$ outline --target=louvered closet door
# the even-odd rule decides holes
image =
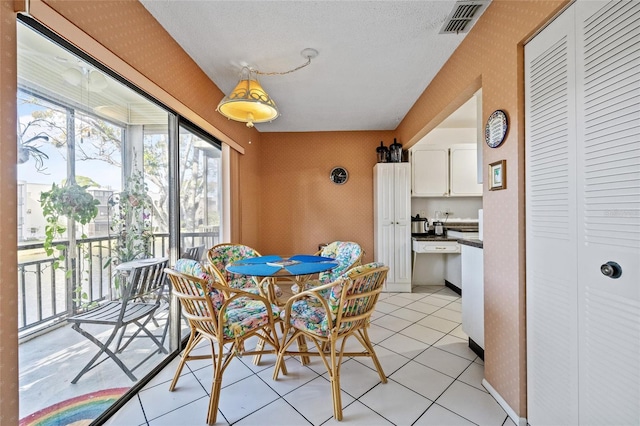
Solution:
[[[575,83],[574,10],[568,9],[525,46],[526,128],[526,228],[527,370],[528,421],[533,425],[576,425],[578,420],[578,345],[577,302],[576,204],[575,163],[576,141],[576,116],[574,90]]]
[[[608,2],[578,2],[576,10],[577,46],[578,164],[578,255],[580,267],[578,273],[580,396],[580,425],[640,425],[640,1]],[[600,266],[613,260],[623,268],[619,279],[608,278],[601,273]]]
[[[585,425],[637,425],[640,420],[640,2],[578,1],[525,46],[526,98],[527,308],[528,420],[533,425],[554,424]],[[620,265],[623,273],[618,279],[602,275],[601,266],[611,261]]]

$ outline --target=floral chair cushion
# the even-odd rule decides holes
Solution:
[[[320,273],[317,280],[311,280],[304,284],[305,290],[312,289],[321,285],[327,284],[335,281],[353,265],[363,254],[362,249],[357,243],[349,242],[336,241],[329,244],[322,249],[320,255],[333,258],[337,260],[338,266],[329,271]],[[323,291],[322,294],[325,299],[329,296],[328,291]]]
[[[265,305],[260,301],[244,298],[240,298],[231,303],[225,312],[226,314],[224,320],[223,329],[224,337],[232,339],[241,337],[248,332],[262,326],[266,325],[270,322]],[[272,308],[273,320],[277,320],[280,316],[281,312],[280,308],[272,304]]]
[[[251,277],[231,273],[226,270],[226,265],[246,258],[259,257],[260,255],[257,251],[250,247],[238,244],[230,244],[215,247],[209,251],[209,259],[214,266],[222,273],[226,280],[228,285],[234,288],[245,288],[256,287],[255,283]]]
[[[223,275],[228,285],[232,288],[236,288],[251,292],[255,294],[261,294],[257,289],[257,284],[252,277],[232,273],[226,270],[226,265],[248,258],[258,257],[261,256],[256,250],[248,246],[237,244],[224,244],[213,248],[209,252],[209,260]],[[281,297],[283,293],[281,289],[276,285],[274,289],[276,297]]]
[[[361,246],[353,242],[346,242],[336,241],[324,247],[321,253],[321,256],[330,257],[336,259],[338,266],[330,271],[324,272],[319,274],[319,280],[323,285],[334,281],[341,275],[347,271],[362,255],[362,250]]]
[[[335,285],[327,291],[328,295],[327,300],[331,313],[330,317],[317,299],[309,298],[301,299],[293,302],[291,310],[290,324],[296,328],[306,330],[317,335],[327,337],[330,332],[340,308],[340,300],[345,283],[353,285],[353,277],[365,271],[374,269],[385,266],[382,263],[375,262],[355,267],[349,270],[335,281]],[[342,324],[342,328],[350,327],[350,323],[346,322]],[[281,316],[284,320],[284,311]]]
[[[256,328],[268,324],[269,320],[265,306],[263,302],[257,300],[241,297],[233,301],[229,304],[224,312],[223,321],[223,333],[226,338],[237,338]],[[213,282],[213,277],[207,273],[200,263],[194,260],[188,259],[179,259],[173,269],[184,274],[207,280],[209,282]],[[224,293],[208,285],[208,292],[214,306],[216,317],[226,300]],[[280,308],[272,304],[271,306],[274,321],[280,317]]]
[[[180,258],[182,259],[178,259],[173,269],[178,272],[198,278],[203,279],[210,283],[214,282],[214,278],[208,273],[205,270],[198,261],[190,259]],[[221,308],[225,300],[224,294],[220,291],[207,285],[207,290],[215,308],[217,312]]]

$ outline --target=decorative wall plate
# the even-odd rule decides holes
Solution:
[[[485,141],[488,146],[492,148],[495,148],[501,145],[506,135],[508,128],[508,119],[506,113],[502,110],[496,110],[488,118],[485,128]]]

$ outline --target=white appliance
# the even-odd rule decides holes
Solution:
[[[462,284],[463,288],[462,303],[462,329],[468,336],[470,340],[469,345],[473,348],[472,341],[484,351],[484,286],[483,249],[463,244],[461,249],[462,253]]]
[[[374,240],[375,261],[383,263],[390,268],[385,285],[385,291],[394,292],[411,292],[411,196],[410,192],[411,178],[411,167],[409,163],[377,163],[374,167]]]

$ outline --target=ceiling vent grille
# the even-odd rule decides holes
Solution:
[[[452,34],[467,33],[482,13],[488,4],[487,0],[463,0],[456,2],[452,11],[445,21],[445,22],[439,34]]]

